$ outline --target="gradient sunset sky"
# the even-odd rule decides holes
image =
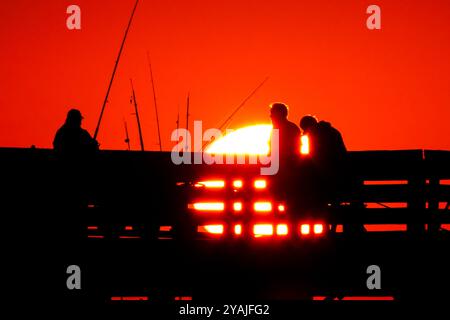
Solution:
[[[232,0],[222,1],[200,0],[141,0],[122,56],[98,138],[102,149],[126,149],[123,118],[127,120],[133,149],[138,149],[139,143],[133,109],[130,103],[130,77],[134,80],[146,147],[149,151],[158,149],[156,124],[146,51],[150,52],[155,80],[164,149],[169,151],[175,143],[169,141],[180,108],[181,127],[185,127],[185,108],[187,92],[191,95],[191,120],[202,120],[205,128],[218,127],[242,100],[268,75],[269,80],[235,117],[230,127],[236,128],[252,124],[269,122],[268,105],[276,100],[286,102],[290,107],[290,119],[297,123],[303,114],[311,113],[331,122],[341,131],[349,150],[393,149],[450,149],[450,61],[450,0],[385,1],[279,0]],[[16,0],[2,2],[0,9],[0,132],[0,147],[51,147],[54,133],[64,121],[67,111],[72,107],[79,108],[85,116],[84,127],[93,134],[120,44],[135,0],[97,0],[47,1]],[[381,7],[382,29],[370,31],[366,27],[366,7],[374,3]],[[81,30],[67,30],[66,25],[66,7],[74,3],[81,7]]]

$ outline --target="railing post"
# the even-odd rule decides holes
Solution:
[[[435,221],[438,219],[439,203],[438,194],[440,181],[438,177],[433,176],[430,180],[427,188],[428,214],[428,232],[435,233],[439,230],[440,226],[439,222]]]
[[[426,181],[421,167],[419,172],[416,176],[412,177],[408,180],[409,192],[409,197],[408,201],[407,206],[411,211],[411,217],[410,221],[407,225],[407,231],[412,234],[422,233],[425,231],[424,216],[427,214],[426,209],[426,199],[425,195],[426,187]]]

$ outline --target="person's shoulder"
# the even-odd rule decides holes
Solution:
[[[324,121],[320,121],[317,126],[317,128],[319,131],[328,132],[339,133],[339,132],[330,122]]]
[[[318,126],[318,134],[327,139],[334,139],[332,140],[337,141],[340,143],[344,144],[342,136],[339,130],[333,126],[332,127],[331,123],[323,121],[325,122],[320,126]]]
[[[319,121],[317,125],[318,128],[332,128],[332,126],[330,122],[326,121],[322,121],[324,120],[320,121]]]
[[[64,134],[67,130],[67,129],[64,125],[59,128],[58,129],[56,132],[55,137],[60,137],[58,136],[64,135]]]
[[[290,121],[288,121],[288,125],[291,130],[300,132],[300,128],[294,123]]]

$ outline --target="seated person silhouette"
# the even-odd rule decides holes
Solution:
[[[98,142],[92,138],[88,132],[85,129],[81,128],[83,117],[80,111],[76,109],[71,109],[68,113],[64,124],[57,132],[54,139],[53,144],[54,149],[58,156],[59,157],[65,159],[79,159],[91,155],[97,151],[99,146]]]

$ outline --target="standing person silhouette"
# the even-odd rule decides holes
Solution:
[[[273,129],[278,129],[278,148],[280,163],[280,169],[282,164],[291,162],[293,160],[297,160],[299,154],[300,146],[300,130],[298,126],[294,123],[288,120],[288,107],[286,104],[277,102],[278,103],[272,103],[270,107],[270,115],[273,125]]]
[[[297,172],[296,168],[299,160],[300,142],[300,129],[296,124],[288,120],[288,106],[283,103],[278,102],[270,104],[270,115],[274,130],[278,130],[278,141],[276,138],[274,142],[278,146],[271,145],[271,152],[278,152],[279,156],[279,170],[274,180],[274,195],[282,201],[286,201],[292,195],[291,191],[294,191],[293,183],[296,182],[292,175]]]
[[[68,113],[65,122],[56,133],[53,143],[55,154],[58,161],[58,167],[61,171],[59,177],[61,179],[56,190],[56,201],[59,201],[61,205],[69,209],[76,209],[85,208],[88,204],[90,196],[94,187],[91,183],[86,185],[86,179],[94,175],[95,171],[95,166],[94,157],[99,148],[98,142],[90,136],[88,132],[81,127],[83,117],[80,111],[76,109],[71,109]]]
[[[83,117],[80,111],[76,109],[72,109],[68,111],[65,122],[57,131],[53,141],[54,152],[56,160],[55,162],[56,178],[52,192],[53,201],[58,213],[63,212],[65,213],[52,215],[51,224],[57,226],[52,231],[56,229],[58,233],[58,239],[66,249],[58,258],[60,262],[65,264],[73,258],[82,259],[78,255],[80,247],[80,240],[87,222],[85,219],[86,215],[84,210],[88,208],[89,204],[95,201],[96,180],[91,178],[98,176],[97,167],[95,158],[99,145],[95,139],[81,126]]]

